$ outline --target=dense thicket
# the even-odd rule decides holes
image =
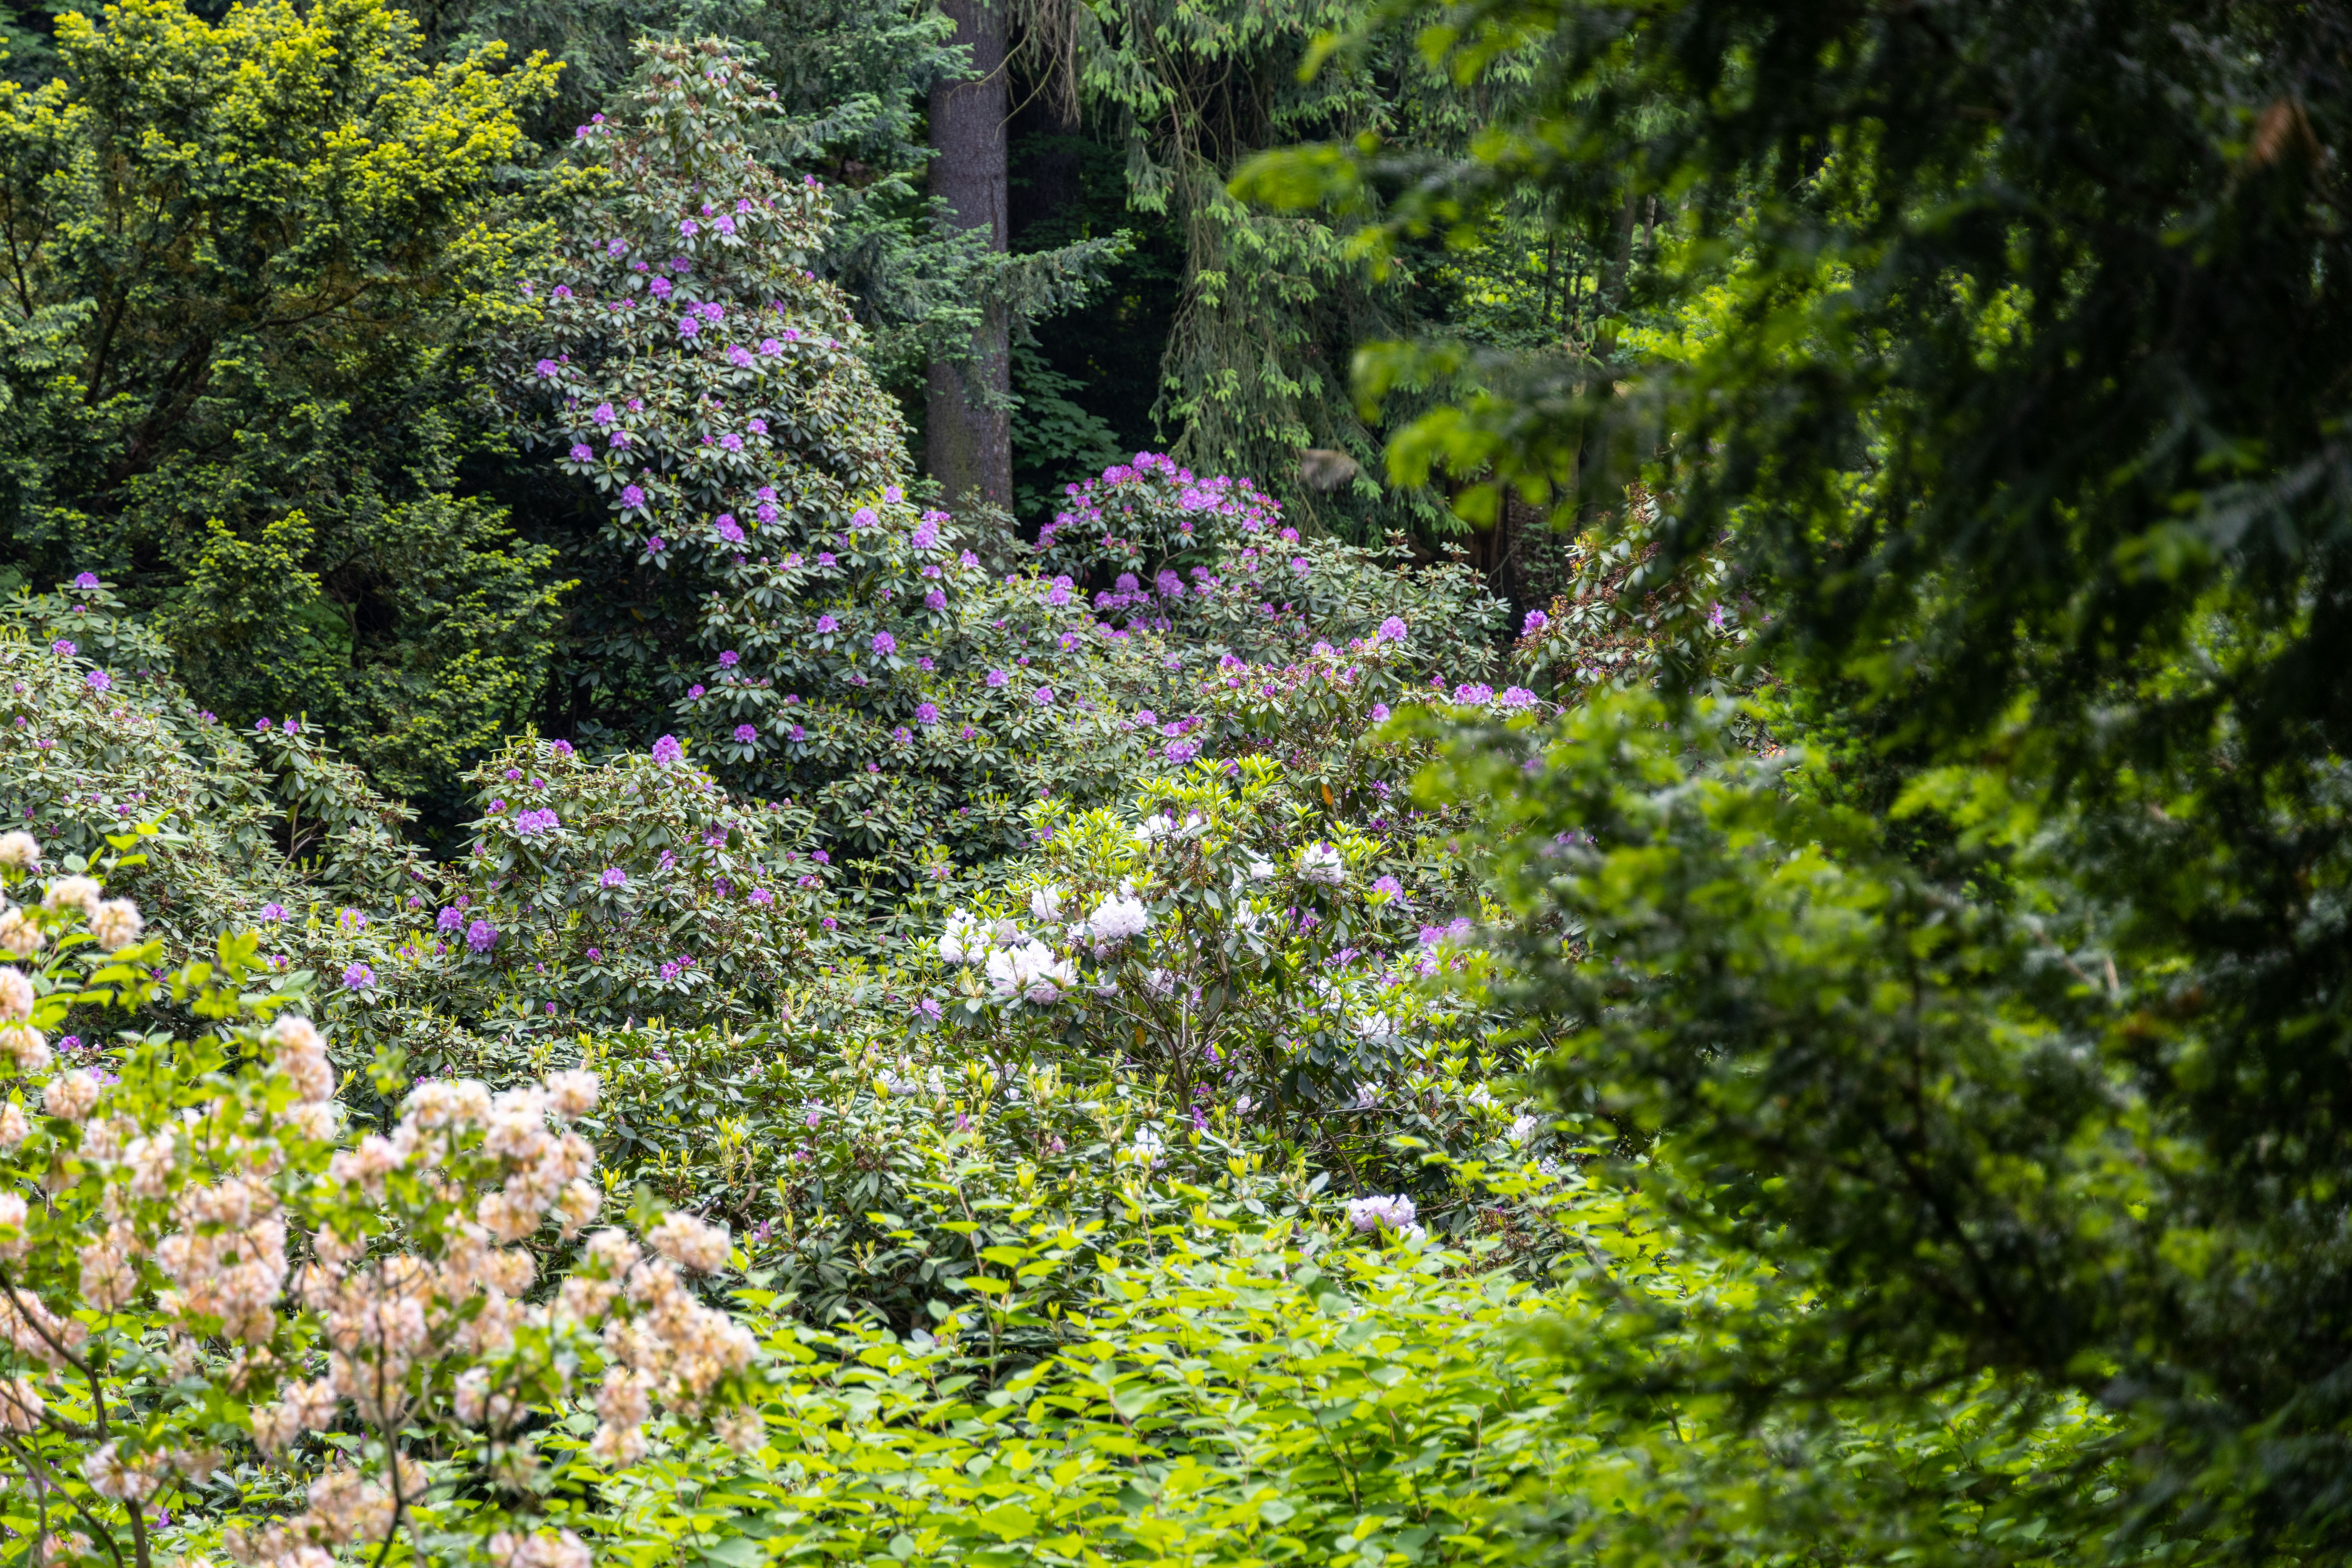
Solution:
[[[0,618],[0,1531],[43,1564],[656,1562],[1601,1563],[2328,1562],[2345,1555],[2345,869],[2342,80],[2352,26],[2326,7],[1932,1],[1895,9],[1517,0],[1293,8],[453,5],[415,17],[362,0],[216,10],[141,0],[11,36],[67,75],[0,89],[0,492],[16,594]],[[1467,519],[1492,576],[1426,562],[1430,536]],[[1563,526],[1541,574],[1512,561],[1544,512]],[[1423,539],[1373,549],[1335,537],[1399,521]]]
[[[1629,341],[1609,381],[1489,361],[1486,395],[1422,423],[1392,452],[1405,478],[1433,462],[1542,498],[1640,476],[1659,504],[1640,521],[1634,595],[1719,560],[1723,598],[1750,611],[1748,720],[1786,750],[1757,762],[1684,670],[1668,705],[1604,705],[1530,743],[1491,735],[1460,752],[1462,787],[1500,795],[1530,995],[1577,1022],[1555,1069],[1561,1092],[1685,1177],[1678,1212],[1774,1263],[1813,1306],[1794,1334],[1688,1363],[1685,1378],[1793,1412],[1824,1397],[1882,1404],[1997,1369],[2021,1403],[2068,1387],[2105,1403],[2135,1481],[2111,1491],[2056,1474],[2036,1508],[2099,1521],[2123,1553],[2200,1533],[2255,1557],[2344,1550],[2343,1192],[2347,1168],[2345,879],[2347,496],[2340,367],[2352,346],[2340,166],[2347,20],[2333,6],[1925,5],[1885,12],[1694,2],[1637,12],[1498,3],[1444,10],[1424,44],[1469,80],[1511,58],[1537,62],[1530,108],[1490,128],[1466,163],[1399,189],[1388,232],[1465,232],[1494,204],[1620,180],[1667,213],[1673,330]],[[1258,189],[1354,205],[1423,164],[1339,148],[1269,167]],[[1376,358],[1367,387],[1460,365],[1458,350],[1433,344]]]

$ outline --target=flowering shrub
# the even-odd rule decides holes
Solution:
[[[0,1458],[43,1561],[149,1561],[191,1508],[219,1516],[204,1489],[222,1466],[258,1458],[245,1491],[288,1500],[268,1519],[227,1524],[226,1549],[245,1563],[310,1563],[339,1547],[417,1546],[449,1529],[486,1542],[491,1555],[584,1563],[586,1552],[542,1493],[550,1462],[524,1420],[530,1408],[578,1400],[602,1417],[583,1452],[593,1464],[626,1465],[644,1454],[643,1424],[657,1406],[756,1447],[752,1337],[692,1295],[684,1276],[726,1264],[727,1234],[680,1214],[634,1213],[644,1244],[618,1228],[592,1235],[556,1288],[527,1305],[551,1243],[579,1237],[604,1205],[590,1147],[572,1124],[596,1106],[596,1079],[574,1070],[495,1093],[476,1081],[417,1085],[385,1133],[347,1132],[323,1037],[257,964],[251,936],[223,938],[214,958],[150,979],[159,944],[141,942],[139,911],[85,876],[34,879],[39,847],[19,831],[0,838],[0,884],[19,900],[0,917],[0,942],[20,963],[0,966],[0,1068],[16,1085],[0,1112]],[[62,1058],[52,1037],[163,998],[210,1026],[193,1040],[127,1034],[95,1053]],[[102,868],[129,869],[139,857],[116,853]]]
[[[1100,615],[1251,662],[1286,663],[1317,642],[1340,643],[1371,635],[1386,621],[1423,625],[1421,668],[1478,674],[1484,646],[1501,625],[1503,610],[1466,568],[1450,565],[1412,572],[1400,569],[1411,553],[1401,545],[1373,551],[1312,537],[1283,524],[1279,505],[1245,479],[1195,476],[1162,454],[1138,453],[1131,464],[1114,465],[1095,479],[1066,486],[1066,501],[1036,542],[1043,572],[1091,601]],[[1427,635],[1442,626],[1443,640]]]
[[[1512,662],[1540,688],[1566,701],[1600,688],[1635,689],[1661,681],[1684,687],[1732,677],[1748,632],[1721,560],[1704,555],[1668,578],[1651,566],[1658,502],[1638,485],[1629,490],[1622,521],[1613,531],[1583,534],[1571,545],[1570,590],[1547,606],[1525,613]]]

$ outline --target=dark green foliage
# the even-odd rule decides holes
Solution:
[[[2186,1531],[2256,1558],[2345,1551],[2352,1258],[2341,1240],[2352,1170],[2352,936],[2346,900],[2352,557],[2341,367],[2352,355],[2352,262],[2334,173],[2344,145],[2346,19],[2331,8],[2202,5],[1924,5],[1883,12],[1695,0],[1638,13],[1506,1],[1444,10],[1428,42],[1465,77],[1517,53],[1542,65],[1529,109],[1495,126],[1456,175],[1402,192],[1392,232],[1470,236],[1492,203],[1611,181],[1662,203],[1669,333],[1632,341],[1613,390],[1540,363],[1420,423],[1394,456],[1408,479],[1433,461],[1540,496],[1603,495],[1641,460],[1664,509],[1635,595],[1719,552],[1732,593],[1754,596],[1752,658],[1791,773],[1759,768],[1725,742],[1710,709],[1604,707],[1538,744],[1494,733],[1461,752],[1458,786],[1497,800],[1512,897],[1529,914],[1529,993],[1577,1022],[1559,1070],[1562,1092],[1686,1173],[1682,1215],[1768,1256],[1816,1300],[1787,1347],[1696,1360],[1687,1375],[1757,1397],[1886,1397],[1997,1369],[2031,1389],[2079,1388],[2116,1411],[2137,1484],[2115,1492],[2054,1477],[2057,1516],[2103,1520],[2124,1553]],[[1391,172],[1381,153],[1295,159],[1260,188],[1351,202]],[[1439,349],[1376,360],[1369,390],[1462,363]]]

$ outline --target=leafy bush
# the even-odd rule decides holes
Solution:
[[[594,1076],[572,1070],[496,1094],[474,1080],[419,1085],[384,1133],[347,1133],[322,1037],[265,977],[252,935],[222,939],[215,959],[163,972],[135,905],[69,874],[0,914],[0,947],[32,966],[0,965],[0,1053],[14,1088],[0,1110],[0,1405],[9,1528],[47,1561],[148,1560],[174,1511],[216,1529],[263,1502],[269,1522],[226,1525],[226,1549],[245,1563],[314,1561],[341,1546],[382,1552],[452,1529],[508,1557],[523,1539],[567,1563],[587,1561],[577,1537],[544,1518],[530,1412],[600,1376],[591,1456],[624,1467],[644,1452],[643,1423],[656,1405],[751,1444],[751,1336],[693,1298],[680,1274],[725,1265],[728,1236],[686,1215],[634,1215],[655,1255],[620,1229],[597,1232],[537,1305],[524,1303],[554,1245],[578,1237],[604,1205],[590,1146],[569,1124],[595,1107]],[[167,995],[205,1024],[193,1039],[126,1031],[85,1058],[58,1060],[49,1038]],[[21,830],[0,838],[0,884],[26,898],[39,847]]]
[[[464,492],[458,465],[485,448],[478,405],[486,359],[511,303],[511,265],[537,242],[537,211],[509,174],[530,152],[517,117],[551,89],[555,69],[542,58],[506,66],[496,54],[428,68],[415,21],[379,0],[240,5],[212,22],[175,0],[128,0],[58,24],[63,77],[35,90],[0,82],[0,198],[12,268],[0,348],[0,584],[10,589],[101,571],[179,652],[181,672],[210,706],[242,717],[307,710],[393,788],[424,793],[529,711],[552,660],[558,591],[552,552],[518,541],[506,515]]]

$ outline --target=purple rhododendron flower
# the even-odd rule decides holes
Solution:
[[[838,631],[838,623],[831,614],[822,614],[818,618],[814,626],[814,630],[820,634],[831,634]]]
[[[942,612],[946,607],[946,597],[943,592],[936,587],[925,593],[924,601],[926,608],[933,612]]]
[[[52,643],[52,652],[61,657],[70,657],[77,652],[77,645],[68,639],[58,639]]]
[[[769,432],[769,427],[765,420],[761,418],[753,418],[747,422],[747,429],[754,435],[766,436]]]
[[[765,908],[773,904],[773,894],[764,888],[753,888],[748,896],[748,901],[753,905]]]
[[[1532,636],[1546,629],[1549,625],[1549,617],[1542,609],[1531,609],[1527,613],[1523,625],[1522,636]]]
[[[740,662],[740,655],[734,650],[730,649],[722,652],[719,657],[717,661],[721,668],[733,668]]]
[[[892,634],[885,631],[876,633],[872,640],[872,650],[878,655],[890,655],[896,652],[898,644]]]
[[[743,531],[731,516],[722,514],[715,522],[715,531],[721,539],[733,543],[743,543],[746,537]]]
[[[927,726],[937,724],[940,715],[937,706],[932,702],[926,700],[919,704],[915,711],[915,718],[919,723]]]
[[[1001,669],[990,669],[985,678],[985,684],[992,689],[1000,689],[1007,683],[1008,678],[1007,672]]]
[[[1371,889],[1374,893],[1381,894],[1392,899],[1402,900],[1402,889],[1398,879],[1391,875],[1383,875],[1374,881]]]
[[[462,927],[465,921],[462,910],[453,906],[445,906],[440,910],[436,921],[436,930],[443,932],[453,931]]]
[[[755,742],[758,737],[758,732],[755,727],[748,722],[738,725],[732,734],[737,742],[747,745]]]
[[[95,574],[86,571],[78,574],[73,580],[73,585],[76,589],[86,591],[99,589],[101,585],[100,580]]]
[[[376,983],[375,976],[371,967],[364,963],[355,962],[345,968],[342,976],[342,983],[347,989],[362,991],[373,988]]]
[[[667,765],[679,762],[683,755],[683,748],[674,736],[665,735],[657,739],[652,750],[653,760],[658,764]]]
[[[103,692],[110,689],[112,683],[110,678],[107,672],[101,669],[93,669],[88,673],[85,679],[89,686],[97,691]]]
[[[624,487],[620,494],[620,499],[625,508],[635,509],[643,507],[645,500],[644,493],[640,488],[633,484]]]
[[[658,553],[666,550],[666,542],[660,536],[651,536],[646,542],[646,549],[649,553]]]
[[[476,953],[486,953],[498,942],[499,932],[486,920],[477,919],[468,925],[466,931],[466,942],[468,948]]]
[[[626,882],[626,873],[617,866],[606,868],[599,877],[599,886],[607,889],[625,886]]]
[[[1040,686],[1033,695],[1033,700],[1040,706],[1050,705],[1055,700],[1055,694],[1051,686]]]
[[[1401,617],[1391,616],[1382,622],[1377,632],[1378,641],[1402,641],[1406,639],[1409,634],[1409,625]]]
[[[537,374],[542,378],[551,379],[558,374],[559,368],[555,361],[542,357],[536,363],[534,368]]]
[[[592,412],[592,421],[600,426],[607,426],[613,424],[616,416],[611,403],[600,403]]]
[[[649,283],[649,290],[656,299],[666,299],[670,296],[673,287],[668,278],[656,276]]]
[[[690,315],[680,319],[677,325],[677,331],[680,337],[689,339],[696,337],[700,331],[700,322],[694,317]]]
[[[723,449],[730,451],[740,451],[744,446],[740,435],[730,432],[720,436],[719,444]]]
[[[574,443],[569,451],[572,461],[582,463],[592,461],[594,456],[593,447],[584,443]]]
[[[680,221],[677,231],[682,237],[691,238],[699,233],[699,225],[690,217]]]

